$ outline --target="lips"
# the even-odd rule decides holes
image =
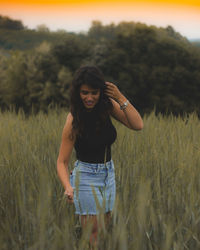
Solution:
[[[87,106],[92,106],[94,103],[95,102],[85,102]]]

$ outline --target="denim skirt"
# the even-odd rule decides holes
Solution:
[[[115,179],[115,173],[113,161],[111,160],[105,163],[89,163],[78,160],[75,163],[74,168],[70,176],[70,183],[74,190],[74,197],[75,213],[81,215],[95,215],[100,213],[104,213],[112,211],[114,205],[115,199],[116,190]]]

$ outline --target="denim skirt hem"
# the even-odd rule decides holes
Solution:
[[[96,215],[100,213],[106,213],[112,211],[114,206],[116,190],[115,181],[115,175],[114,164],[112,160],[105,163],[90,163],[84,162],[77,160],[74,165],[74,168],[70,176],[70,183],[74,190],[74,196],[75,214],[82,215]]]
[[[89,213],[80,213],[76,211],[75,210],[75,214],[78,215],[98,215],[99,213],[100,212],[93,213],[87,212]],[[104,211],[104,213],[112,212],[114,210],[107,210],[109,211]]]

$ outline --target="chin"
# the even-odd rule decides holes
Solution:
[[[86,109],[93,109],[95,107],[93,106],[85,106]]]
[[[84,104],[85,108],[89,109],[93,109],[95,106],[96,105],[87,106],[89,105],[85,105]]]

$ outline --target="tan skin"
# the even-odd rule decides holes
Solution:
[[[68,203],[73,203],[73,189],[70,184],[69,177],[68,165],[71,154],[74,146],[75,138],[71,139],[70,134],[71,136],[73,116],[69,113],[66,120],[62,135],[62,139],[59,154],[57,161],[57,169],[58,175],[64,187],[65,191],[64,193],[66,196]],[[110,99],[113,105],[111,116],[117,120],[130,129],[135,130],[141,130],[143,127],[143,122],[141,116],[131,103],[129,103],[125,110],[121,111],[120,107],[127,99],[120,91],[116,85],[110,82],[106,82],[107,87],[105,91],[106,94]],[[80,87],[80,97],[88,111],[92,110],[98,102],[100,95],[100,89],[94,89],[85,84]],[[90,242],[94,245],[96,244],[98,231],[97,217],[95,215],[89,216],[81,215],[81,223],[83,228],[89,221],[93,223],[92,233],[91,235]],[[110,216],[110,212],[105,215],[105,221],[109,223]]]

